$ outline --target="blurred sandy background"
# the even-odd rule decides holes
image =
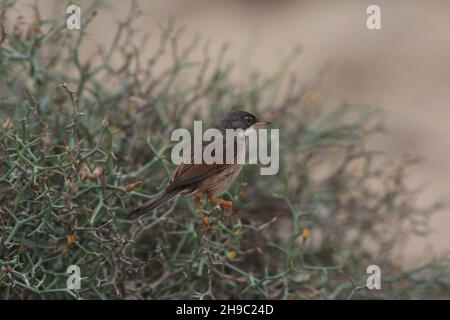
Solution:
[[[141,30],[150,32],[149,52],[156,49],[158,42],[158,32],[157,21],[167,22],[168,17],[174,17],[178,26],[183,25],[187,27],[184,38],[187,45],[195,33],[200,34],[203,40],[211,39],[210,54],[215,57],[224,43],[231,44],[228,56],[236,65],[234,76],[244,78],[254,69],[268,74],[277,70],[282,60],[298,45],[304,50],[291,69],[301,80],[308,81],[327,65],[331,66],[317,95],[319,103],[331,106],[344,102],[376,106],[385,109],[384,118],[391,135],[374,139],[370,146],[390,153],[394,157],[399,158],[406,153],[423,157],[427,162],[408,173],[411,187],[426,184],[426,188],[418,200],[418,205],[425,205],[437,200],[450,199],[450,105],[450,1],[381,0],[373,1],[356,0],[352,1],[236,0],[172,0],[160,1],[139,1],[144,14],[137,25]],[[418,262],[450,249],[450,210],[443,210],[434,216],[432,223],[434,234],[426,239],[412,239],[401,254],[402,263]],[[115,21],[125,17],[130,7],[129,1],[105,1],[109,5],[94,19],[88,30],[89,38],[93,43],[108,44],[116,27]],[[368,30],[366,26],[366,8],[371,4],[381,5],[382,30]],[[43,16],[56,14],[65,16],[65,1],[40,0],[39,4],[44,8]],[[92,45],[84,48],[86,57],[96,48]],[[82,1],[81,8],[85,5],[89,1]],[[198,50],[199,60],[203,51]]]

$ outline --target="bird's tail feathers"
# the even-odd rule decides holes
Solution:
[[[146,202],[140,206],[131,210],[127,213],[127,218],[138,218],[146,214],[164,203],[168,201],[178,194],[178,192],[172,192],[166,193],[168,192],[163,191],[154,199],[152,199]]]

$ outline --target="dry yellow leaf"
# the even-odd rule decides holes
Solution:
[[[235,251],[232,251],[228,252],[226,256],[228,260],[232,261],[236,258],[237,254]]]
[[[239,228],[239,229],[235,231],[235,235],[238,236],[240,236],[244,234],[245,232],[244,228],[242,227]]]
[[[310,237],[311,236],[311,232],[308,228],[304,228],[302,234],[302,238],[303,242],[307,241]]]
[[[125,186],[125,190],[126,192],[130,192],[132,191],[136,188],[141,184],[141,182],[137,182],[135,183],[131,183]]]
[[[81,179],[89,178],[90,179],[96,179],[101,176],[103,171],[102,167],[98,166],[95,167],[94,170],[91,171],[87,165],[86,163],[82,163],[80,168],[79,171]]]
[[[104,118],[103,119],[101,123],[101,125],[104,129],[105,128],[107,127],[109,123],[109,119],[106,117]]]
[[[13,120],[12,122],[11,118],[7,117],[5,121],[4,122],[3,127],[5,131],[10,131],[12,129],[13,125]]]
[[[76,239],[76,236],[73,234],[72,234],[68,236],[67,239],[67,246],[70,247],[71,247],[73,243]]]
[[[90,177],[91,178],[97,178],[101,175],[103,170],[102,167],[98,166],[93,170],[93,171]]]

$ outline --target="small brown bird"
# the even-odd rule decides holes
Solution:
[[[167,187],[154,199],[148,201],[128,213],[128,218],[134,218],[142,216],[178,195],[194,195],[194,203],[199,212],[202,219],[202,223],[205,227],[209,227],[209,222],[204,216],[201,201],[202,197],[210,200],[212,204],[221,206],[231,213],[233,202],[216,198],[216,195],[226,189],[236,178],[239,174],[243,165],[235,162],[229,164],[224,161],[222,165],[217,163],[209,164],[203,162],[196,165],[192,159],[190,164],[182,163],[177,166],[171,178]],[[223,145],[224,150],[223,155],[225,155],[226,144],[235,143],[234,158],[236,161],[238,155],[237,138],[233,137],[233,141],[226,141],[225,129],[231,129],[235,130],[240,129],[244,130],[256,128],[260,125],[271,124],[268,122],[258,120],[253,114],[243,111],[236,111],[228,113],[215,127],[222,133],[224,142]],[[202,152],[207,145],[212,142],[203,142]],[[193,154],[191,159],[199,155]]]

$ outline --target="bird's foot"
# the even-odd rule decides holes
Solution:
[[[209,218],[208,218],[204,215],[202,206],[200,198],[196,197],[194,200],[194,203],[198,211],[201,218],[201,222],[204,229],[208,231],[209,230],[212,228],[212,224]]]

